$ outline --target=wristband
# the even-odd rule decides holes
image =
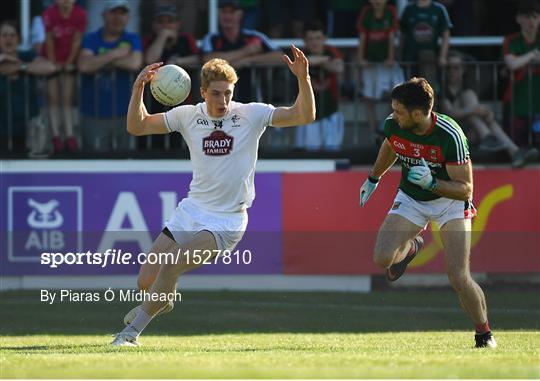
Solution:
[[[429,191],[434,192],[436,189],[438,184],[436,179],[434,177],[432,181],[432,182],[428,188]]]
[[[376,178],[370,175],[369,174],[368,179],[371,183],[376,184],[380,181],[380,178]]]

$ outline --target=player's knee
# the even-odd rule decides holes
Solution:
[[[448,278],[451,285],[455,291],[459,292],[465,289],[470,283],[470,276],[462,272],[455,272],[449,271],[448,274]]]

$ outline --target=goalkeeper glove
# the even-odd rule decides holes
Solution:
[[[378,178],[372,177],[370,174],[361,187],[360,190],[360,200],[359,202],[360,206],[364,206],[367,202],[371,195],[375,190],[377,186],[380,179]]]

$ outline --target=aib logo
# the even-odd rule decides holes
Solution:
[[[8,188],[8,258],[10,262],[33,261],[38,261],[42,252],[52,250],[58,251],[67,250],[79,250],[82,245],[82,191],[81,187],[57,186],[17,186]]]
[[[27,219],[28,224],[31,228],[40,229],[52,229],[60,227],[63,223],[63,217],[58,209],[59,201],[55,199],[52,199],[45,203],[40,203],[29,197],[28,204],[32,209],[32,210]]]

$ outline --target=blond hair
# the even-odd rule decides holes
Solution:
[[[214,81],[223,81],[234,84],[238,81],[238,77],[234,68],[224,59],[214,58],[209,61],[203,65],[201,72],[201,85],[202,89],[207,89],[210,83]]]

